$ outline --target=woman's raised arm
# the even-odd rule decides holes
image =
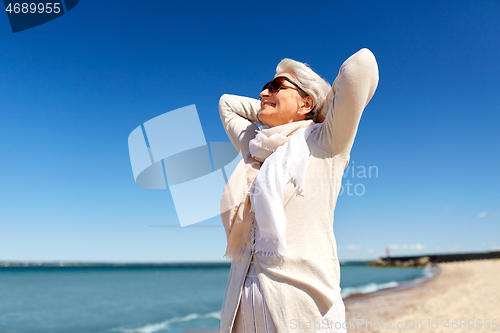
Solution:
[[[249,151],[249,141],[255,137],[258,127],[253,123],[260,123],[257,117],[260,107],[260,101],[252,98],[226,94],[221,96],[219,103],[219,111],[222,122],[227,134],[231,141],[242,157]]]
[[[324,150],[345,159],[349,158],[350,153],[356,134],[359,122],[363,111],[373,95],[377,87],[379,78],[377,62],[373,54],[370,50],[364,48],[359,51],[350,57],[343,63],[328,95],[326,102],[330,104],[329,108],[324,109],[322,114],[318,115],[318,121],[324,120],[318,132],[318,146]]]

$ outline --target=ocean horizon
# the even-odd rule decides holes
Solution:
[[[149,266],[153,267],[162,266],[230,266],[232,261],[173,261],[165,262],[161,261],[157,262],[131,262],[109,261],[66,261],[62,260],[44,261],[35,261],[11,260],[9,261],[0,261],[0,268],[5,267],[107,267],[105,266],[114,267],[122,266],[126,267],[141,266]],[[364,265],[373,261],[374,260],[347,260],[343,261],[339,261],[341,265]]]
[[[117,332],[126,333],[179,333],[191,330],[215,330],[219,328],[220,311],[229,274],[230,262],[192,263],[114,263],[54,262],[49,263],[33,262],[5,262],[0,262],[0,333],[35,333],[39,332],[105,333]],[[420,268],[382,268],[366,266],[368,261],[341,263],[341,279],[342,297],[360,293],[368,293],[383,289],[395,287],[405,281],[411,281],[429,274],[428,270]]]

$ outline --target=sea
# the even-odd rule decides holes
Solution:
[[[0,333],[177,333],[199,330],[218,330],[220,323],[220,311],[230,270],[229,265],[216,265],[212,266],[193,265],[146,266],[116,267],[112,266],[96,267],[0,267]],[[383,289],[395,287],[403,282],[417,279],[432,274],[430,270],[417,268],[383,268],[369,267],[362,261],[341,264],[341,285],[343,298],[358,293],[368,293]]]

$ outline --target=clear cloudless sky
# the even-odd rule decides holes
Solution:
[[[196,104],[207,142],[229,141],[218,114],[218,100],[223,93],[257,97],[263,85],[274,76],[277,63],[286,57],[307,63],[332,84],[343,61],[363,47],[370,48],[378,61],[380,77],[378,88],[362,117],[335,213],[334,228],[341,260],[368,259],[384,256],[388,247],[393,255],[500,250],[500,114],[500,3],[496,1],[288,1],[168,1],[82,0],[74,9],[56,20],[13,35],[5,12],[0,17],[0,261],[112,261],[125,262],[222,261],[227,240],[219,216],[190,227],[180,228],[169,190],[146,190],[135,185],[126,141],[131,131],[145,121],[180,107]]]

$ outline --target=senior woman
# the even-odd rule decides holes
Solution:
[[[341,186],[343,172],[347,165],[362,112],[375,92],[378,82],[378,68],[374,55],[367,49],[361,49],[343,63],[332,87],[305,64],[289,59],[282,60],[277,67],[274,79],[265,85],[260,94],[260,100],[232,95],[222,95],[219,104],[220,115],[225,129],[231,141],[243,158],[235,169],[226,186],[221,201],[221,214],[228,242],[225,256],[232,259],[228,283],[222,308],[220,333],[268,332],[345,332],[345,309],[340,293],[340,268],[333,228],[334,209]],[[269,127],[260,129],[255,123]]]

